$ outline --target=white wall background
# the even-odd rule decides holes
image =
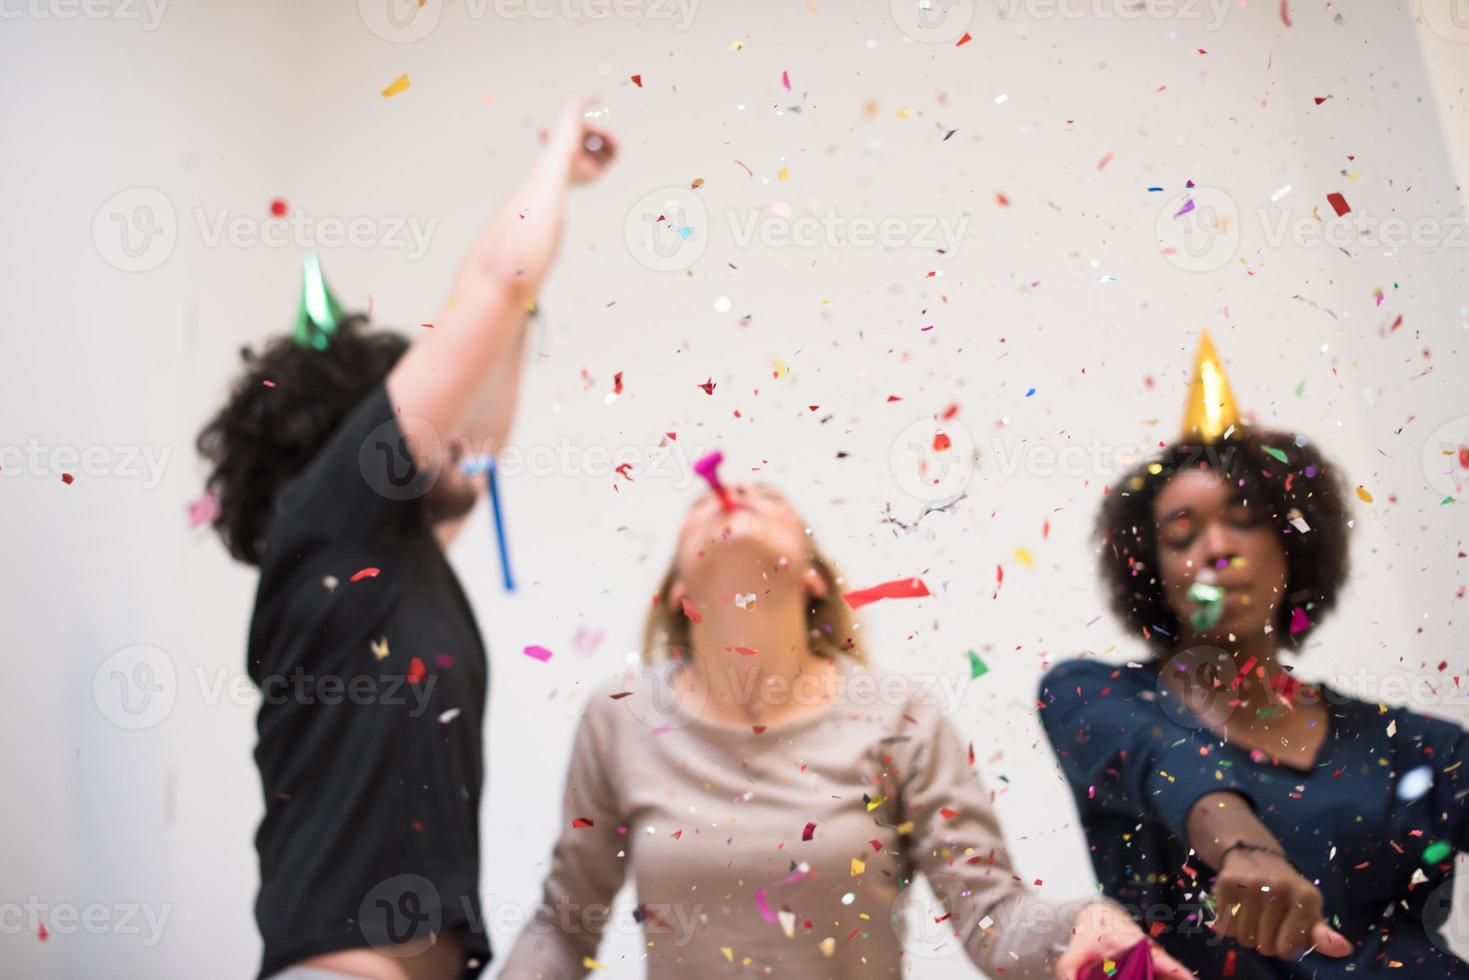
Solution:
[[[312,217],[432,223],[428,247],[321,247],[322,262],[342,299],[408,331],[432,317],[469,234],[535,155],[536,133],[570,91],[600,92],[624,156],[603,183],[575,197],[562,261],[548,285],[516,436],[523,450],[576,446],[575,465],[507,479],[505,492],[522,592],[502,595],[483,511],[453,551],[493,649],[482,892],[508,923],[534,897],[559,819],[560,776],[582,696],[624,662],[684,504],[695,492],[682,468],[647,473],[666,430],[686,452],[713,445],[790,493],[855,586],[920,572],[939,595],[866,612],[868,642],[887,667],[963,679],[974,647],[993,669],[968,687],[955,720],[971,736],[1025,870],[1059,898],[1092,886],[1075,816],[1033,717],[1035,681],[1046,663],[1086,650],[1133,657],[1142,651],[1102,612],[1087,535],[1115,454],[1174,435],[1198,329],[1212,329],[1244,407],[1320,440],[1375,500],[1357,503],[1356,573],[1344,606],[1301,664],[1306,674],[1462,673],[1466,665],[1464,518],[1439,442],[1465,438],[1469,250],[1463,222],[1469,35],[1446,0],[1296,3],[1287,29],[1275,3],[1156,5],[1143,17],[1121,2],[955,3],[945,23],[904,34],[908,1],[699,3],[688,16],[660,0],[592,21],[593,0],[521,4],[431,0],[398,30],[374,1],[169,3],[158,15],[122,0],[0,0],[0,252],[4,379],[0,391],[4,659],[0,661],[0,976],[252,976],[260,949],[251,918],[259,786],[251,760],[253,705],[237,696],[254,577],[185,519],[201,480],[190,442],[236,368],[238,348],[289,326],[304,232],[280,246],[209,237],[221,217],[262,228],[273,197]],[[742,245],[743,223],[780,214],[968,221],[959,249]],[[950,403],[979,454],[964,503],[903,536],[881,521],[885,506],[908,521],[922,509],[907,442]],[[638,262],[623,227],[641,197],[671,186],[705,204],[707,251],[687,270],[658,272]],[[1425,219],[1430,239],[1391,249],[1353,240],[1348,248],[1273,239],[1274,222],[1331,215],[1326,194],[1340,191],[1360,216]],[[103,661],[137,643],[157,646],[174,670],[147,728],[124,729]],[[1158,219],[1191,178],[1201,206],[1235,206],[1242,214],[1187,261],[1159,254]],[[638,976],[639,939],[622,934],[603,947],[608,977]],[[119,220],[162,229],[126,272]],[[618,484],[597,452],[635,452],[637,482]],[[1045,454],[1071,448],[1104,460],[1056,472]],[[915,976],[971,976],[960,961],[929,960]],[[66,926],[66,910],[92,906],[92,927]],[[387,101],[378,93],[405,71],[411,90]],[[520,655],[529,642],[557,651],[546,665]],[[625,396],[608,404],[614,371],[624,371]],[[131,453],[162,458],[154,480]]]

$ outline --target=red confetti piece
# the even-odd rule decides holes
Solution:
[[[594,828],[594,821],[589,818],[578,817],[573,819],[572,824],[572,829]]]
[[[940,452],[948,450],[951,446],[951,438],[942,430],[938,430],[935,434],[932,445],[935,452]]]
[[[783,69],[782,76],[782,84],[787,91],[791,91],[791,84],[788,71]]]
[[[274,217],[282,217],[286,215],[288,209],[286,200],[279,198],[275,198],[270,205],[270,214]]]
[[[1332,192],[1327,194],[1327,199],[1339,217],[1351,213],[1351,208],[1342,194],[1336,192]]]
[[[744,646],[736,646],[732,649],[737,653],[743,656],[754,656],[758,655],[758,650]]]
[[[808,822],[805,826],[802,835],[802,842],[812,841],[816,825],[814,822]]]
[[[527,656],[542,662],[547,662],[553,655],[552,651],[542,646],[536,645],[528,645],[523,648],[523,653]]]
[[[632,74],[629,79],[638,87],[642,89],[643,85],[641,74]]]
[[[44,924],[39,924],[37,934],[39,941],[45,942],[49,937],[49,933]]]
[[[995,197],[997,204],[1003,207],[1010,207],[1010,200],[1004,193],[996,192]]]
[[[1280,9],[1280,14],[1282,21],[1287,28],[1293,27],[1293,23],[1290,16],[1289,7],[1289,0],[1281,0]]]
[[[716,387],[716,383],[712,382],[712,377],[703,383],[698,385],[697,386],[703,389],[707,395],[712,395]]]
[[[352,575],[349,581],[354,583],[364,579],[377,577],[380,573],[380,569],[373,567],[365,567]]]
[[[972,40],[972,35],[967,31],[956,41],[956,47],[962,46]]]
[[[631,696],[633,692],[629,691],[612,693],[609,697],[613,700],[619,700],[626,697]]]
[[[1115,158],[1115,151],[1108,151],[1097,165],[1098,172],[1102,170]]]
[[[67,485],[71,485],[74,481],[74,475],[68,472],[63,472],[61,475],[62,482]]]
[[[951,819],[958,815],[959,811],[950,807],[943,807],[940,811],[941,816],[947,819]]]
[[[884,599],[916,598],[932,595],[925,584],[919,577],[889,581],[870,588],[852,591],[845,594],[844,599],[850,608],[854,610],[868,604]]]
[[[270,388],[274,388],[277,386],[275,382],[271,380],[267,379],[263,379],[262,383],[265,387]]]
[[[693,603],[688,598],[681,598],[681,604],[684,615],[693,623],[697,625],[702,622],[702,618],[699,612]]]
[[[758,735],[763,733],[767,730],[767,726],[761,725],[752,726],[754,734]]]
[[[411,684],[418,684],[423,682],[427,676],[427,671],[426,667],[420,658],[415,656],[411,659],[406,679]]]
[[[882,848],[880,841],[876,839],[870,839],[868,842],[875,852],[880,852]]]
[[[619,371],[614,373],[614,394],[620,395],[623,391],[623,372]]]
[[[948,421],[956,417],[959,412],[959,406],[956,402],[948,406],[940,416],[941,420]]]

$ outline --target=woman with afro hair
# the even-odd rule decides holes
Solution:
[[[1296,680],[1281,655],[1299,650],[1335,603],[1347,577],[1350,521],[1342,482],[1333,464],[1304,437],[1237,424],[1228,390],[1205,338],[1192,400],[1227,407],[1121,479],[1107,494],[1098,520],[1099,570],[1115,615],[1151,648],[1151,659],[1120,666],[1083,658],[1060,664],[1042,679],[1039,714],[1078,806],[1096,873],[1107,895],[1127,907],[1173,956],[1201,976],[1258,980],[1400,976],[1469,978],[1469,966],[1446,950],[1430,924],[1449,889],[1455,854],[1469,846],[1469,744],[1461,727],[1404,709],[1383,707]]]

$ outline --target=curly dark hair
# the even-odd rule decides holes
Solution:
[[[1212,469],[1237,484],[1273,527],[1287,558],[1286,600],[1278,606],[1276,632],[1293,646],[1298,646],[1334,604],[1347,577],[1349,516],[1342,485],[1334,466],[1312,445],[1292,434],[1241,427],[1226,440],[1210,444],[1189,440],[1173,443],[1126,475],[1103,501],[1094,533],[1100,545],[1098,567],[1114,613],[1128,626],[1145,636],[1156,653],[1168,653],[1181,634],[1181,623],[1166,603],[1158,569],[1158,539],[1154,505],[1159,491],[1174,475],[1192,469]],[[1309,609],[1311,626],[1293,635],[1289,629],[1292,608]],[[1298,532],[1292,518],[1302,519],[1310,531]]]
[[[401,335],[386,331],[366,332],[367,317],[353,314],[343,319],[325,352],[299,345],[289,335],[272,339],[259,354],[242,348],[243,371],[233,384],[228,400],[199,433],[195,448],[211,466],[205,487],[218,498],[218,513],[211,523],[233,558],[258,566],[276,492],[305,466],[347,416],[385,377],[409,344]]]

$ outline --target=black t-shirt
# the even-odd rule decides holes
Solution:
[[[468,602],[423,513],[423,475],[414,469],[385,388],[380,386],[351,413],[307,467],[280,490],[267,536],[248,647],[248,670],[262,694],[255,754],[267,808],[256,837],[262,880],[255,913],[265,946],[260,976],[268,976],[308,957],[359,946],[381,948],[458,930],[467,950],[466,976],[476,976],[490,954],[479,897],[478,809],[483,777],[482,744],[487,685],[487,657]]]

